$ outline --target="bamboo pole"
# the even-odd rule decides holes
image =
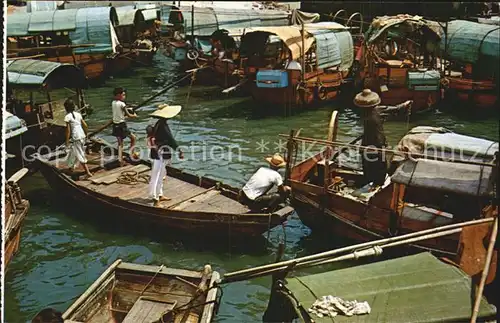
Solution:
[[[343,142],[325,140],[312,138],[299,137],[295,136],[293,140],[327,145],[332,146],[340,146],[343,148],[355,148],[363,151],[367,150],[375,152],[387,153],[391,153],[397,155],[401,155],[405,157],[416,158],[423,158],[439,160],[443,161],[477,165],[482,166],[498,167],[493,163],[485,163],[454,159],[450,159],[442,157],[422,154],[418,153],[413,153],[394,150],[390,149],[370,147],[368,146],[355,145]],[[288,137],[288,135],[283,134],[279,134],[280,137]]]
[[[9,52],[13,52],[17,53],[24,52],[37,51],[41,51],[54,49],[75,48],[90,47],[94,47],[97,45],[93,44],[81,44],[79,45],[62,45],[43,47],[34,47],[26,48],[14,49],[10,49]]]
[[[38,55],[34,55],[22,57],[11,57],[6,59],[10,61],[25,59],[36,59],[42,57],[46,56],[44,55],[46,54],[36,54]]]
[[[476,323],[477,318],[484,288],[487,277],[488,276],[492,258],[494,246],[496,241],[496,237],[498,232],[498,215],[495,219],[488,247],[487,256],[482,274],[478,292],[475,300],[472,317],[470,323]]]
[[[388,244],[400,241],[432,234],[444,231],[451,230],[468,226],[493,222],[495,218],[484,218],[486,219],[473,220],[465,222],[448,225],[407,234],[358,244],[328,251],[295,259],[284,261],[279,263],[269,264],[257,267],[242,270],[234,272],[226,273],[223,277],[222,284],[233,280],[237,277],[254,275],[263,272],[267,273],[269,270],[278,268],[282,269],[293,264],[298,264],[309,261],[319,261],[341,253],[375,246],[383,244]]]

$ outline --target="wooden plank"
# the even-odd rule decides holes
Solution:
[[[141,165],[136,165],[133,167],[129,169],[123,170],[119,173],[115,173],[109,177],[104,178],[106,179],[101,179],[101,183],[103,183],[107,185],[111,184],[117,181],[118,177],[120,176],[122,172],[127,171],[133,172],[134,171],[138,173],[139,174],[148,170],[150,170],[150,167],[146,165],[140,164]]]
[[[136,302],[122,322],[123,323],[148,323],[153,322],[159,319],[163,313],[167,311],[173,309],[177,302],[164,302],[148,298],[144,298],[140,297]]]
[[[286,206],[282,208],[273,213],[273,215],[278,215],[280,217],[286,216],[294,211],[294,208],[290,206]]]
[[[198,202],[201,202],[215,195],[220,194],[220,192],[216,190],[215,191],[216,187],[212,187],[210,188],[205,190],[201,192],[195,194],[168,207],[168,209],[182,210],[182,209],[191,205]]]

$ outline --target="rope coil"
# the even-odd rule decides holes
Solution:
[[[149,183],[150,179],[150,176],[145,174],[140,174],[136,171],[123,171],[118,177],[117,179],[117,183],[122,184],[131,185],[135,185],[140,182],[145,183]]]

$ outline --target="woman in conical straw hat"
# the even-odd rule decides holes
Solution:
[[[356,106],[362,109],[362,114],[364,131],[361,145],[379,148],[387,147],[387,143],[383,127],[384,117],[390,114],[398,113],[401,111],[410,107],[413,101],[407,101],[396,106],[380,106],[381,100],[379,95],[369,89],[365,89],[356,95],[353,101]],[[363,171],[365,179],[365,184],[373,183],[373,188],[384,185],[387,169],[386,162],[383,156],[380,152],[364,150],[362,154]]]
[[[150,128],[148,135],[148,143],[152,144],[150,153],[150,157],[153,161],[152,169],[149,187],[149,192],[150,196],[153,200],[154,206],[160,206],[160,202],[171,200],[163,195],[163,179],[166,175],[166,167],[167,163],[172,157],[172,152],[178,149],[178,145],[168,125],[167,120],[176,116],[181,111],[182,107],[179,105],[174,106],[162,105],[156,111],[151,114],[152,117],[158,119],[158,120],[152,129]],[[180,159],[183,159],[183,152],[179,149],[178,151]]]
[[[241,202],[255,210],[261,210],[265,208],[270,212],[274,211],[280,203],[284,202],[288,194],[292,189],[288,186],[284,185],[282,177],[278,170],[286,166],[286,162],[283,157],[278,154],[273,154],[275,155],[265,158],[270,167],[262,167],[257,170],[243,187],[241,194]],[[269,190],[275,186],[278,188],[278,193],[268,193]]]

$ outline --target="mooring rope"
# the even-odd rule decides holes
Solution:
[[[136,184],[141,182],[145,183],[149,183],[150,181],[150,176],[146,174],[140,174],[136,171],[123,171],[119,176],[117,179],[117,183],[121,184],[132,185],[136,185]]]

